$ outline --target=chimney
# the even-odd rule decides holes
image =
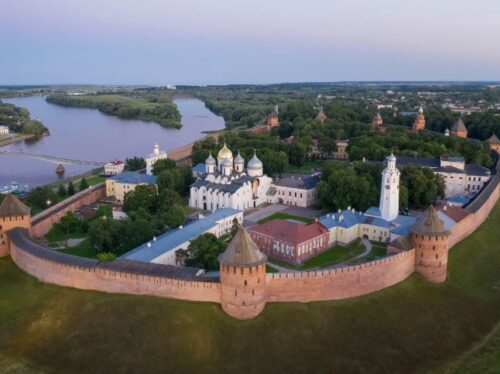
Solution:
[[[151,248],[152,245],[151,242],[148,242],[147,245],[148,248]]]

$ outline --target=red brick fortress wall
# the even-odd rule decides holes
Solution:
[[[449,246],[450,248],[464,239],[474,232],[488,217],[491,211],[494,207],[500,197],[500,162],[497,161],[496,174],[485,187],[465,209],[472,214],[466,217],[455,225],[451,230],[451,234],[449,238]]]
[[[343,299],[368,294],[396,284],[404,280],[414,272],[415,262],[415,254],[414,249],[361,265],[340,267],[328,270],[304,272],[281,273],[267,274],[267,282],[268,302],[287,302],[292,301],[305,302]]]
[[[85,205],[91,204],[105,196],[106,192],[105,183],[100,183],[76,194],[56,204],[37,215],[32,218],[32,235],[37,238],[39,238],[46,234],[53,226],[53,224],[58,222],[67,212],[76,210]]]
[[[220,284],[216,281],[167,277],[161,272],[168,265],[147,264],[149,268],[148,272],[130,272],[116,269],[111,263],[101,263],[96,260],[62,254],[34,243],[29,236],[28,232],[15,229],[8,233],[10,241],[10,256],[19,268],[43,282],[74,288],[107,292],[141,295],[148,295],[160,297],[194,301],[220,302]]]

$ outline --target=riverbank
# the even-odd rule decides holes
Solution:
[[[37,136],[33,134],[16,134],[14,135],[4,139],[0,139],[0,147],[1,147],[19,142],[25,140],[30,140],[36,138]]]
[[[161,127],[157,124],[138,120],[122,120],[118,117],[106,115],[95,109],[65,107],[47,103],[42,96],[5,99],[5,101],[29,110],[33,116],[41,119],[50,129],[51,135],[35,141],[22,141],[9,145],[9,151],[16,152],[22,151],[36,154],[53,156],[61,158],[88,161],[108,162],[115,159],[122,160],[136,156],[143,157],[151,152],[154,144],[158,143],[161,149],[166,151],[176,160],[190,155],[193,143],[207,135],[203,132],[224,129],[223,117],[218,117],[208,110],[202,102],[196,99],[174,97],[173,102],[182,116],[182,129]],[[55,171],[56,164],[42,160],[12,155],[0,156],[0,184],[7,184],[13,181],[35,187],[58,181]],[[96,166],[78,164],[64,165],[66,170],[65,177],[77,176],[89,171]]]

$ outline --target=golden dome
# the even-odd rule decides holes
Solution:
[[[231,159],[233,158],[233,155],[231,151],[226,145],[225,142],[223,148],[219,151],[218,156],[217,156],[219,160],[228,158]]]

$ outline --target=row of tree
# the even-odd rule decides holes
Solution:
[[[317,187],[317,193],[318,205],[329,211],[346,208],[350,206],[361,212],[372,206],[379,206],[381,173],[384,166],[380,164],[369,164],[357,162],[352,164],[336,161],[328,161],[323,164],[322,173],[322,178]],[[421,168],[413,166],[404,166],[399,168],[401,172],[400,191],[400,210],[404,211],[410,208],[420,209],[426,207],[440,198],[444,197],[445,182],[441,177],[427,168]]]

